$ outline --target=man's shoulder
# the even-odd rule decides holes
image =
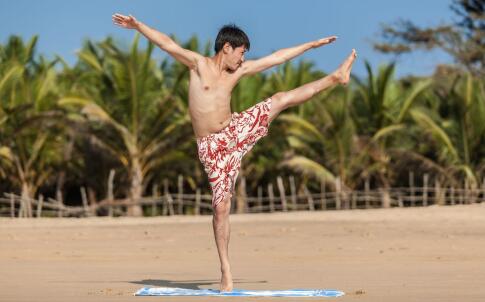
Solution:
[[[203,68],[207,66],[208,66],[209,62],[209,57],[207,57],[202,55],[197,59],[196,64],[196,68],[193,70],[196,71],[202,67]]]
[[[199,58],[198,62],[202,64],[208,64],[210,60],[210,57],[205,56],[201,55]]]

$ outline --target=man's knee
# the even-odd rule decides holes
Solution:
[[[272,102],[271,105],[270,116],[270,120],[272,120],[282,111],[288,108],[289,106],[289,101],[288,96],[286,92],[279,92],[270,97]]]
[[[272,101],[272,107],[273,107],[283,110],[287,108],[288,104],[288,96],[286,92],[278,92],[271,97]]]
[[[232,194],[228,193],[230,194],[226,194],[226,195],[223,200],[221,200],[214,208],[213,210],[215,218],[224,217],[228,215],[229,215],[231,207],[231,200]]]

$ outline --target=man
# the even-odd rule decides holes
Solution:
[[[265,100],[240,113],[230,113],[231,91],[243,76],[254,74],[289,60],[307,51],[330,43],[336,40],[335,36],[328,37],[296,46],[279,50],[268,56],[255,60],[245,60],[244,56],[250,45],[247,35],[234,25],[225,26],[219,31],[215,44],[215,56],[205,57],[195,52],[182,48],[166,35],[151,28],[131,16],[116,14],[112,17],[115,24],[125,28],[138,30],[144,36],[190,69],[189,92],[189,108],[193,129],[197,139],[198,155],[208,176],[212,191],[213,221],[214,234],[220,260],[222,276],[220,286],[220,291],[232,291],[233,284],[228,255],[230,232],[229,218],[231,198],[242,158],[254,145],[259,139],[267,135],[269,124],[279,113],[287,108],[303,103],[319,92],[335,85],[348,83],[351,69],[356,56],[354,49],[337,70],[323,78],[286,92],[279,92]]]

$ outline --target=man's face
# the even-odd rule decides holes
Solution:
[[[239,68],[244,61],[244,55],[246,51],[246,47],[245,46],[241,46],[234,48],[230,47],[229,45],[229,50],[227,54],[227,60],[226,62],[230,69],[234,71]]]

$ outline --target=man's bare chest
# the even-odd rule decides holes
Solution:
[[[190,77],[190,87],[195,91],[203,93],[219,93],[226,94],[231,92],[234,87],[237,83],[235,75],[225,73],[217,74],[208,68],[199,68],[199,70],[191,72]]]

